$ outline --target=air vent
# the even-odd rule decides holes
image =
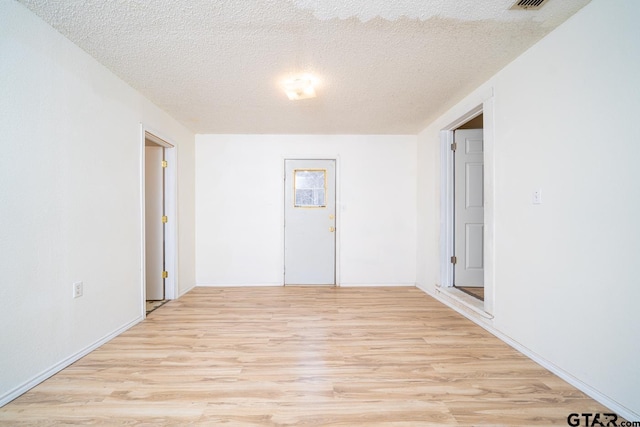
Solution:
[[[548,0],[519,0],[509,9],[514,10],[536,10],[541,8]]]

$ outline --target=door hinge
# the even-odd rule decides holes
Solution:
[[[168,278],[168,273],[167,271],[163,271],[162,274],[162,278],[164,279]]]
[[[166,160],[162,160],[161,165],[163,168],[167,168],[168,166],[168,162]]]
[[[163,224],[164,223],[167,223],[168,221],[168,217],[166,216],[162,216],[161,220]]]
[[[451,259],[451,263],[455,265],[456,263],[457,265],[457,258],[456,256],[452,256]]]
[[[457,149],[457,142],[456,144],[455,142],[451,144],[451,150],[455,152]]]

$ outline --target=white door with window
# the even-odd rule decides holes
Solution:
[[[483,129],[469,129],[465,130],[456,130],[454,136],[456,147],[454,154],[455,182],[455,223],[455,238],[454,242],[456,262],[454,266],[454,285],[461,287],[482,287],[484,283],[484,164]]]
[[[285,225],[284,285],[335,285],[335,248],[336,204],[335,159],[309,160],[294,160],[286,159],[285,164]]]

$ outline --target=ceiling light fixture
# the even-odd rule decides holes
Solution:
[[[309,75],[303,75],[291,78],[285,81],[283,85],[286,94],[289,100],[299,100],[312,98],[316,97],[315,87],[316,79]]]

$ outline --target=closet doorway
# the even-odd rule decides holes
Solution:
[[[453,267],[453,285],[464,292],[484,301],[484,152],[483,129],[483,115],[481,114],[454,130],[454,141],[451,147],[453,152],[454,210],[453,224],[454,228],[454,247],[452,259]]]
[[[175,208],[175,175],[173,171],[174,146],[165,140],[145,131],[143,149],[143,198],[144,214],[143,219],[144,243],[143,258],[144,276],[145,314],[149,313],[175,297],[175,225],[176,221]]]
[[[493,250],[494,238],[494,200],[493,121],[493,97],[489,96],[480,104],[442,129],[440,136],[441,169],[440,280],[438,286],[448,296],[457,300],[482,316],[491,318],[493,309],[494,254]]]

